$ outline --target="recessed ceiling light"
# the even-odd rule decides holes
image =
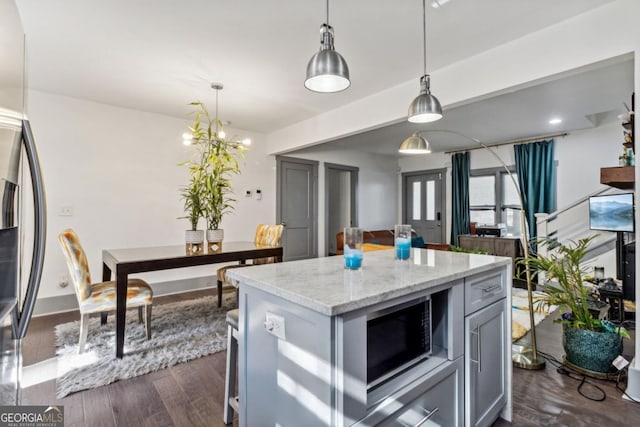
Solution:
[[[553,118],[549,120],[549,124],[557,124],[562,123],[562,119],[558,118]]]

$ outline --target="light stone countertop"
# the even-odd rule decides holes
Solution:
[[[254,266],[238,269],[230,269],[226,272],[230,278],[239,281],[241,286],[247,285],[329,316],[342,314],[400,296],[438,286],[451,281],[511,264],[511,258],[412,248],[410,261],[395,261],[393,249],[364,253],[363,266],[359,271],[344,270],[344,256],[336,256]]]

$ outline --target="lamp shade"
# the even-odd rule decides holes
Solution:
[[[312,91],[319,92],[338,92],[346,89],[350,86],[349,71],[346,61],[339,53],[332,49],[327,49],[315,53],[309,62],[307,68],[307,73],[305,83],[305,87]]]
[[[421,78],[421,92],[412,102],[409,107],[408,114],[408,121],[415,123],[427,123],[441,119],[443,115],[441,105],[438,99],[430,93],[430,79],[428,75],[426,75]]]
[[[426,139],[421,136],[418,132],[414,132],[411,136],[405,139],[400,146],[398,152],[405,154],[426,154],[431,153],[430,145]]]

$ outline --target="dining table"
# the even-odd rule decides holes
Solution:
[[[126,301],[128,282],[128,276],[131,274],[163,270],[237,261],[242,264],[251,259],[274,257],[276,262],[281,262],[283,255],[283,247],[267,245],[248,241],[223,241],[215,250],[208,249],[205,244],[202,252],[193,254],[183,245],[111,249],[102,250],[103,271],[102,280],[107,281],[112,280],[112,275],[115,275],[116,291],[116,358],[123,359],[124,353],[126,310]],[[215,270],[211,276],[215,276]]]

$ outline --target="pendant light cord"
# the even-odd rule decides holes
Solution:
[[[218,118],[218,99],[219,89],[216,88],[216,107],[215,120],[216,128],[216,132],[217,134],[219,129]]]
[[[327,0],[326,3],[326,8],[327,12],[326,23],[328,27],[329,25],[329,0]]]
[[[423,53],[423,75],[427,75],[426,68],[426,0],[423,0]]]

